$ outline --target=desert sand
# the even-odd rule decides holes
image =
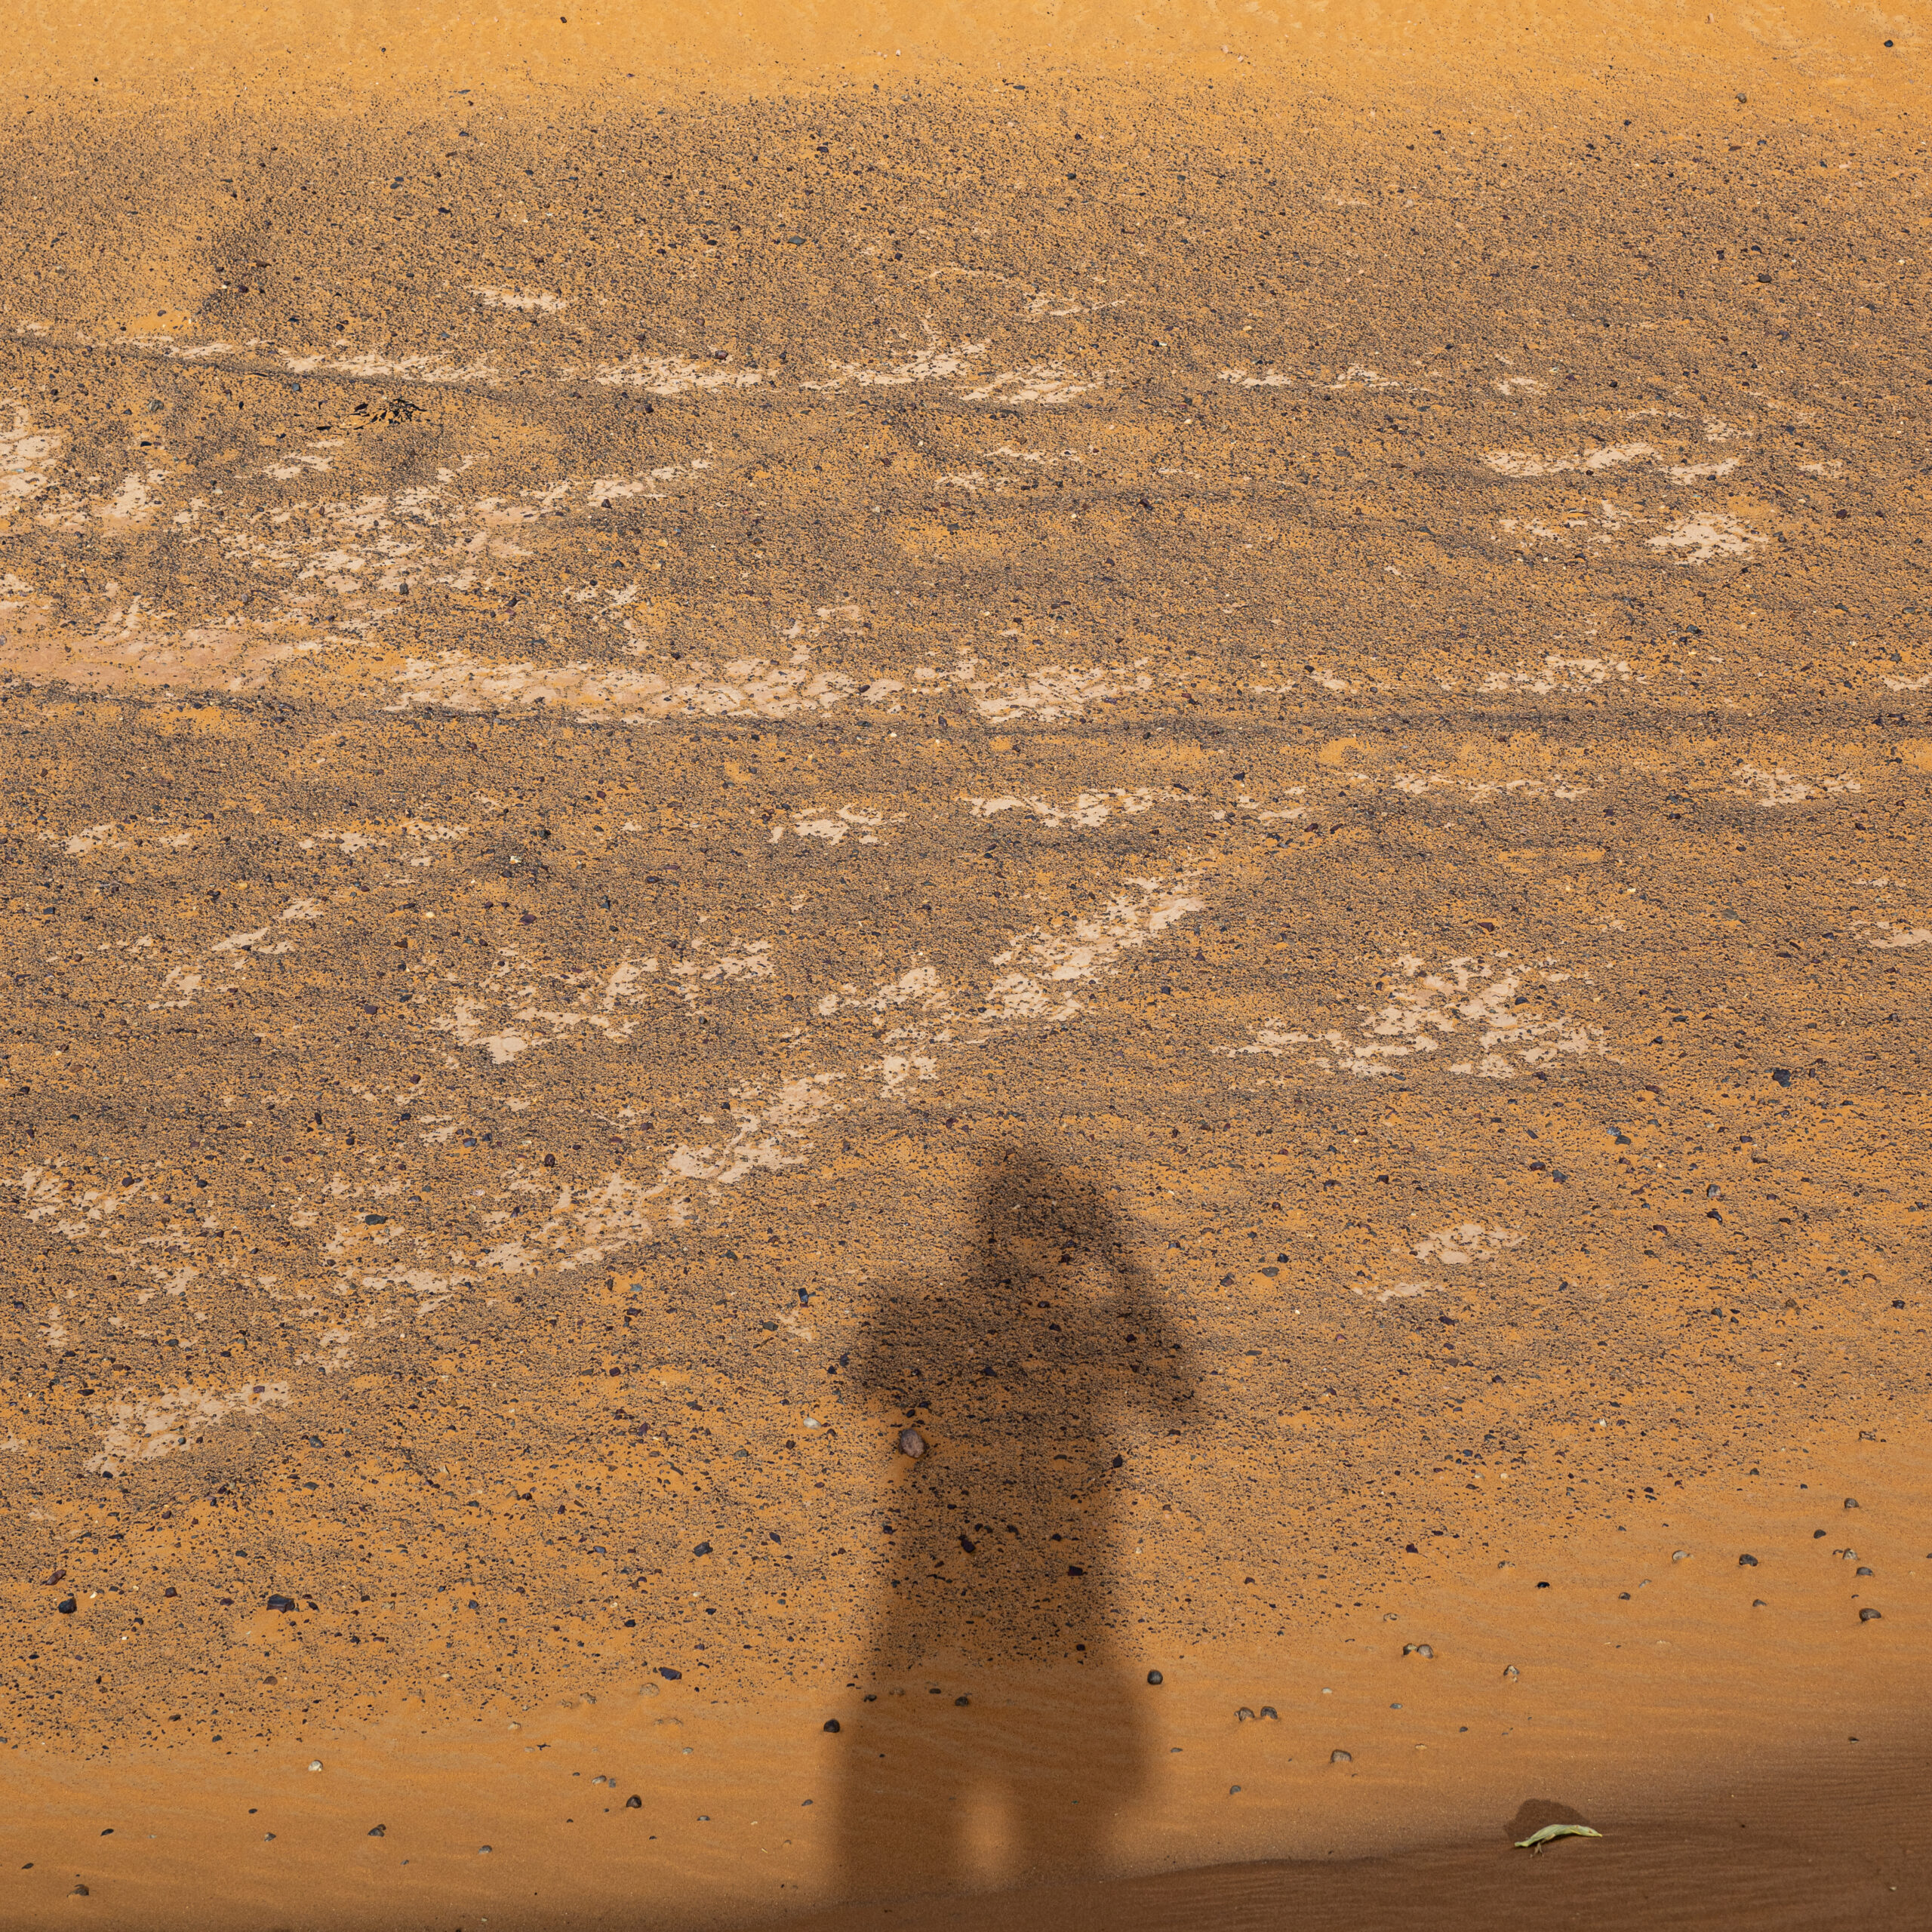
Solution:
[[[0,1924],[136,1928],[1922,1926],[1932,1894],[1932,1457],[1926,1445],[1930,804],[1925,35],[1916,13],[1841,6],[648,8],[582,15],[561,10],[38,7],[9,31],[0,232],[0,752],[5,775],[7,1278]]]

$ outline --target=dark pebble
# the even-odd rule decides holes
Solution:
[[[1872,1577],[1875,1573],[1869,1566],[1860,1566],[1854,1573],[1858,1577]]]
[[[955,1707],[965,1707],[970,1705],[970,1697],[966,1695],[960,1695],[955,1699]]]
[[[924,1438],[917,1429],[908,1428],[902,1431],[897,1439],[897,1445],[900,1452],[911,1459],[917,1460],[926,1453],[928,1446]]]
[[[69,1896],[85,1897],[91,1896],[90,1889],[84,1884],[78,1884],[73,1889]]]
[[[1847,1497],[1844,1500],[1844,1508],[1848,1510],[1859,1509],[1861,1506],[1855,1498]]]
[[[1868,1607],[1861,1609],[1859,1613],[1859,1621],[1864,1622],[1881,1620],[1881,1614],[1877,1608]]]
[[[625,1809],[641,1809],[641,1799],[639,1795],[632,1795],[626,1800]]]
[[[1157,1669],[1148,1672],[1146,1681],[1150,1685],[1158,1686],[1162,1684],[1164,1681],[1162,1673]]]
[[[1278,1713],[1273,1706],[1263,1706],[1260,1709],[1260,1716],[1261,1719],[1278,1721]]]
[[[692,1552],[694,1556],[702,1557],[712,1554],[713,1546],[706,1540],[694,1546]]]
[[[675,1669],[666,1666],[660,1666],[657,1673],[662,1678],[669,1681],[680,1681],[682,1672]]]
[[[1821,1540],[1828,1534],[1822,1528],[1814,1531],[1813,1534],[1814,1540]]]
[[[270,1595],[266,1600],[266,1607],[271,1611],[280,1612],[292,1612],[297,1607],[294,1599],[283,1595]]]
[[[1738,1561],[1739,1567],[1758,1567],[1758,1560],[1753,1555],[1746,1554],[1740,1555]]]
[[[825,1732],[831,1734],[838,1734],[841,1729],[841,1721],[835,1718],[826,1721],[823,1726],[823,1729]]]
[[[1239,1707],[1235,1714],[1237,1723],[1255,1721],[1256,1715],[1253,1710],[1247,1707]]]
[[[366,1834],[370,1837],[380,1838],[386,1836],[386,1826],[379,1823]]]
[[[77,1609],[76,1598],[70,1595],[63,1598],[57,1605],[57,1610],[60,1614],[69,1615],[75,1614]]]

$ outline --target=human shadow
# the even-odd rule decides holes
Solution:
[[[973,1888],[1094,1869],[1105,1858],[1111,1817],[1146,1788],[1158,1702],[1115,1555],[1136,1476],[1121,1429],[1179,1429],[1191,1404],[1190,1363],[1124,1226],[1092,1178],[1022,1146],[989,1149],[978,1177],[974,1254],[962,1276],[903,1281],[885,1291],[861,1322],[844,1371],[869,1418],[863,1431],[877,1487],[867,1534],[876,1572],[864,1651],[853,1675],[864,1694],[841,1745],[840,1890],[848,1898]]]

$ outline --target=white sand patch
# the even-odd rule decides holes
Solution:
[[[1888,689],[1894,691],[1920,691],[1932,685],[1932,672],[1915,678],[1897,677],[1887,675],[1881,680]]]
[[[709,959],[697,956],[712,949],[713,942],[702,937],[694,942],[693,956],[667,968],[667,979],[675,985],[687,1006],[697,1008],[701,986],[722,982],[728,984],[747,983],[771,978],[775,971],[769,941],[732,942]]]
[[[33,502],[51,487],[53,474],[66,441],[59,432],[34,428],[26,405],[14,398],[0,398],[0,409],[11,411],[11,424],[0,427],[0,521],[3,521],[24,505]]]
[[[1627,661],[1552,654],[1546,655],[1540,669],[1500,671],[1489,673],[1476,688],[1484,694],[1520,690],[1543,694],[1557,692],[1580,693],[1611,684],[1629,684],[1633,676]]]
[[[1647,540],[1648,548],[1682,552],[1675,561],[1681,565],[1699,565],[1718,557],[1743,555],[1769,540],[1735,518],[1721,512],[1705,512],[1678,518],[1661,534]]]
[[[271,1405],[287,1406],[291,1397],[286,1383],[246,1383],[223,1394],[185,1385],[171,1393],[147,1400],[109,1404],[102,1411],[109,1423],[100,1449],[82,1465],[89,1473],[118,1475],[133,1464],[152,1461],[202,1443],[207,1432],[232,1415],[253,1417]]]
[[[144,476],[130,472],[126,474],[113,497],[95,504],[94,515],[105,521],[143,525],[152,520],[158,503],[154,491],[165,485],[168,472],[160,469],[150,469]]]
[[[1412,796],[1426,796],[1438,789],[1453,789],[1475,800],[1497,795],[1537,798],[1549,796],[1567,801],[1586,796],[1590,788],[1565,780],[1559,774],[1548,780],[1521,777],[1494,780],[1471,779],[1451,774],[1417,774],[1401,772],[1391,780],[1395,789]]]
[[[1132,694],[1152,688],[1153,678],[1135,666],[1075,667],[1050,665],[1032,672],[1004,691],[977,697],[977,708],[983,716],[996,720],[1028,715],[1047,721],[1081,715],[1091,704],[1116,701],[1124,691]]]
[[[570,305],[567,298],[543,288],[521,287],[511,288],[474,285],[470,290],[487,308],[508,309],[523,313],[555,314]]]
[[[193,958],[171,968],[157,989],[157,997],[146,1003],[149,1011],[179,1011],[194,1004],[204,992],[219,993],[233,990],[247,975],[254,958],[284,955],[296,949],[294,939],[273,937],[272,924],[260,928],[232,933],[212,943]]]
[[[1094,371],[1083,374],[1055,363],[1033,362],[1021,368],[998,372],[975,387],[959,391],[963,399],[977,401],[995,398],[1012,405],[1049,405],[1069,400],[1102,386],[1111,371]]]
[[[1546,392],[1546,385],[1535,377],[1527,374],[1513,374],[1495,380],[1491,385],[1497,392],[1506,397],[1541,395]]]
[[[1099,913],[1023,931],[991,960],[992,965],[1011,968],[988,989],[983,1018],[1064,1019],[1080,1010],[1081,1002],[1069,998],[1063,989],[1111,974],[1126,953],[1143,947],[1184,917],[1204,910],[1206,903],[1184,888],[1192,881],[1191,873],[1176,880],[1136,879],[1128,881],[1131,891],[1115,897]]]
[[[1295,379],[1280,373],[1270,365],[1257,371],[1244,366],[1220,371],[1218,380],[1244,388],[1272,387],[1292,386]]]
[[[361,377],[396,377],[426,384],[503,386],[505,380],[486,357],[464,361],[447,352],[438,352],[391,358],[371,351],[346,357],[331,357],[321,353],[281,355],[281,365],[294,374],[309,374],[318,369]]]
[[[92,1177],[69,1175],[60,1161],[25,1168],[17,1182],[21,1217],[29,1222],[51,1221],[51,1232],[71,1241],[85,1238],[147,1188],[145,1180],[137,1178],[124,1188],[115,1188]]]
[[[116,851],[128,849],[128,841],[115,838],[115,826],[112,821],[106,821],[66,835],[42,829],[38,835],[42,841],[60,844],[65,854],[82,858],[102,846]]]
[[[1568,472],[1592,473],[1658,455],[1656,449],[1647,442],[1632,442],[1597,448],[1552,457],[1540,457],[1532,453],[1497,449],[1484,452],[1484,461],[1493,469],[1515,478],[1537,478]]]
[[[1466,1050],[1480,1048],[1480,1057],[1447,1065],[1451,1075],[1506,1079],[1564,1057],[1603,1057],[1609,1054],[1605,1032],[1562,1010],[1549,1014],[1533,1004],[1534,987],[1547,989],[1575,976],[1513,961],[1508,953],[1484,958],[1459,956],[1430,970],[1420,958],[1398,957],[1380,984],[1386,1002],[1361,1007],[1362,1024],[1353,1035],[1333,1029],[1316,1035],[1294,1029],[1279,1019],[1265,1023],[1247,1042],[1212,1050],[1221,1057],[1296,1057],[1327,1072],[1364,1078],[1414,1075],[1441,1064],[1441,1048],[1451,1039]]]
[[[1414,1244],[1414,1251],[1419,1260],[1454,1267],[1494,1259],[1503,1251],[1520,1245],[1524,1238],[1521,1232],[1501,1226],[1486,1227],[1475,1223],[1465,1223],[1429,1234]]]
[[[1867,945],[1884,950],[1913,948],[1932,943],[1932,928],[1923,927],[1906,928],[1888,920],[1856,928],[1863,934]]]
[[[1118,788],[1104,792],[1083,792],[1065,804],[1035,796],[967,797],[975,818],[989,818],[1012,810],[1027,812],[1038,820],[1056,829],[1067,824],[1084,828],[1097,827],[1117,813],[1131,816],[1149,810],[1155,802],[1155,793],[1146,789],[1128,789]]]
[[[829,1089],[844,1076],[827,1072],[780,1081],[777,1094],[768,1097],[756,1084],[735,1089],[730,1104],[736,1131],[720,1146],[678,1146],[665,1163],[651,1195],[659,1195],[685,1182],[702,1183],[711,1195],[754,1174],[805,1164],[811,1133],[828,1112],[841,1112]]]
[[[835,390],[849,386],[866,387],[895,387],[947,379],[964,373],[974,361],[983,355],[989,344],[985,341],[963,340],[949,343],[934,339],[904,359],[881,368],[829,358],[825,365],[832,373],[823,380],[801,380],[798,386],[809,390]]]
[[[869,813],[848,804],[832,814],[798,814],[788,824],[780,823],[772,827],[768,842],[779,843],[789,831],[801,839],[816,839],[832,846],[842,842],[850,833],[857,832],[857,844],[870,845],[881,844],[880,828],[904,821],[906,814]]]
[[[435,705],[459,712],[504,712],[544,706],[592,718],[603,716],[631,721],[739,715],[776,718],[832,707],[859,693],[860,683],[842,672],[813,672],[807,663],[777,667],[760,658],[737,660],[716,672],[674,678],[648,672],[579,660],[561,665],[481,660],[460,651],[445,651],[435,659],[410,658],[392,681],[402,696],[389,709],[401,711],[413,705]]]
[[[1340,392],[1357,389],[1371,391],[1380,391],[1408,386],[1397,379],[1386,377],[1372,368],[1358,364],[1351,364],[1336,381],[1327,386],[1331,392]]]
[[[1821,792],[1827,795],[1863,792],[1860,783],[1846,774],[1829,774],[1811,783],[1781,769],[1767,771],[1748,764],[1740,764],[1732,774],[1736,789],[1766,808],[1798,804]]]
[[[598,365],[592,372],[591,379],[600,384],[665,396],[755,386],[764,379],[758,370],[732,368],[715,361],[703,364],[680,355],[648,355],[639,352],[620,360]]]

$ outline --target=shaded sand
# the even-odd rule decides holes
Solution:
[[[6,777],[8,1279],[0,1918],[127,1926],[1912,1924],[1924,1919],[1930,1523],[1924,1266],[1932,669],[1924,623],[1926,291],[1918,27],[1851,10],[971,13],[961,10],[575,16],[34,11],[11,43],[0,270],[0,750]],[[1510,1841],[1560,1818],[1601,1830],[1533,1856]]]

